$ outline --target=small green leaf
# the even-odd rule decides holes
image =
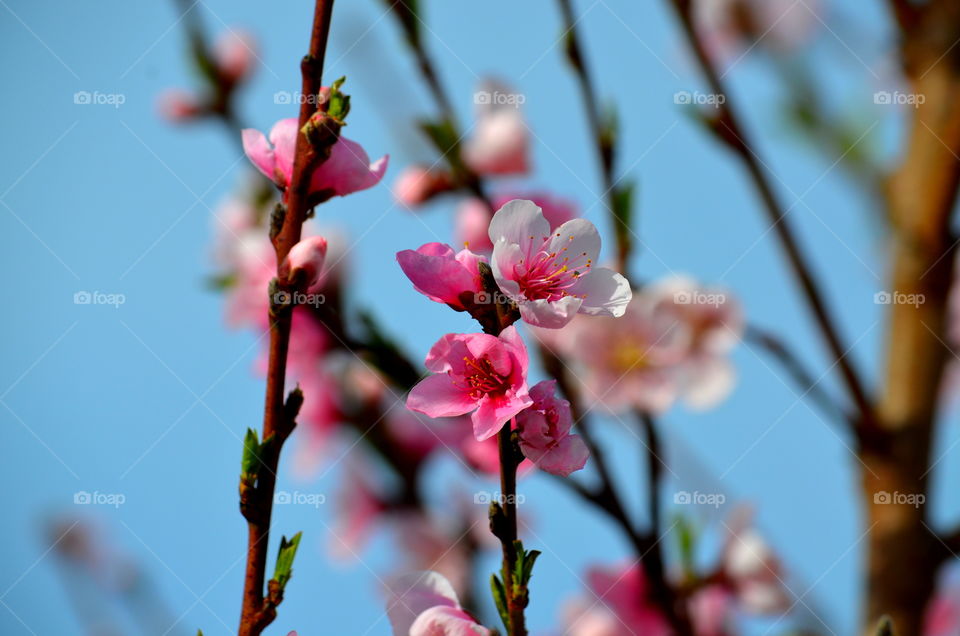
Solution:
[[[510,633],[510,621],[506,598],[505,588],[499,578],[496,574],[491,574],[491,588],[497,610],[507,632]]]
[[[241,472],[241,476],[255,476],[259,470],[260,462],[260,447],[258,434],[254,429],[248,428],[244,439]]]
[[[329,88],[330,92],[326,113],[330,116],[342,123],[350,111],[350,96],[342,92],[340,88],[346,80],[346,76],[342,76],[331,84]]]
[[[298,532],[288,541],[286,537],[282,537],[273,578],[279,585],[282,590],[292,575],[292,567],[302,534],[302,532]]]
[[[677,515],[675,524],[678,529],[678,539],[681,565],[685,576],[695,576],[695,559],[696,531],[694,527],[687,518]]]

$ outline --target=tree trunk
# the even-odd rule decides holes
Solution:
[[[883,614],[891,616],[898,636],[921,636],[924,609],[933,592],[936,574],[946,551],[931,532],[924,504],[915,497],[928,495],[931,444],[944,365],[951,354],[946,345],[946,304],[953,277],[953,240],[949,229],[960,173],[960,48],[954,46],[960,34],[960,2],[934,0],[904,36],[904,63],[911,90],[925,102],[909,112],[908,136],[902,162],[891,176],[887,196],[892,232],[892,268],[887,292],[893,295],[889,310],[885,376],[876,411],[878,435],[865,438],[861,453],[863,494],[866,504],[867,578],[866,627],[869,631]]]

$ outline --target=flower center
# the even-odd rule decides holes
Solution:
[[[508,381],[495,370],[488,359],[472,359],[464,356],[465,369],[464,378],[466,388],[472,398],[477,399],[489,394],[500,395],[506,392]]]
[[[626,373],[631,371],[640,370],[648,366],[647,355],[648,348],[642,345],[644,343],[627,341],[611,352],[611,357],[610,362],[614,370],[620,373]]]
[[[528,259],[521,258],[515,270],[518,275],[518,283],[524,296],[529,300],[541,300],[555,301],[572,294],[568,291],[576,283],[580,276],[589,271],[593,263],[587,252],[570,253],[567,246],[554,251],[547,251],[552,237],[545,237],[539,250],[530,254]],[[568,241],[573,241],[575,237],[571,234]],[[561,234],[557,233],[555,237],[559,238]]]

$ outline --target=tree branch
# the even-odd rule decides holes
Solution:
[[[744,336],[744,340],[755,344],[770,355],[785,369],[792,379],[803,392],[800,397],[808,397],[831,421],[844,427],[849,426],[851,431],[856,429],[856,420],[821,387],[819,379],[806,369],[803,363],[789,347],[787,343],[772,333],[753,326],[748,326]]]
[[[253,505],[248,506],[248,551],[239,636],[259,635],[275,616],[275,605],[280,601],[273,592],[268,599],[264,599],[264,586],[273,496],[280,451],[294,424],[284,406],[285,376],[291,328],[292,308],[275,310],[271,297],[271,326],[262,443],[270,446],[260,459]],[[300,109],[292,177],[288,192],[288,205],[280,228],[274,240],[278,270],[292,247],[300,240],[302,225],[307,216],[309,205],[307,198],[310,178],[315,168],[326,159],[324,153],[317,153],[301,131],[317,108],[317,100],[304,99]],[[308,55],[301,62],[303,97],[319,94],[321,86],[323,62],[330,28],[333,0],[316,0]]]
[[[848,349],[843,344],[821,290],[813,276],[811,266],[801,250],[786,216],[787,212],[779,202],[765,171],[753,150],[747,134],[736,114],[729,95],[694,26],[691,0],[669,0],[676,12],[686,37],[712,92],[725,97],[724,102],[717,105],[718,115],[711,123],[715,134],[740,158],[760,196],[764,209],[815,320],[860,417],[860,428],[873,429],[875,422],[872,404],[858,374],[847,357]]]

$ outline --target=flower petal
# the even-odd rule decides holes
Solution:
[[[490,223],[488,234],[491,242],[496,246],[501,239],[505,239],[507,243],[520,244],[522,254],[529,254],[531,245],[535,244],[539,245],[546,237],[550,236],[550,224],[543,215],[541,210],[533,201],[517,199],[507,202],[495,213]]]
[[[595,268],[579,279],[577,283],[572,289],[572,293],[585,297],[579,311],[589,315],[607,315],[615,317],[622,317],[632,297],[632,292],[629,282],[624,276],[608,268]]]
[[[256,168],[269,179],[272,181],[275,179],[275,155],[266,138],[261,132],[255,129],[244,129],[241,134],[244,152]]]
[[[556,329],[562,328],[570,322],[581,307],[583,299],[573,296],[567,296],[556,301],[550,301],[543,299],[532,301],[524,301],[520,303],[519,307],[522,318],[529,324],[538,327]]]
[[[536,463],[539,468],[549,473],[565,477],[584,467],[589,456],[589,450],[579,435],[567,435],[554,446],[544,452],[536,452],[540,457],[534,457],[527,454],[527,449],[521,444],[524,454]]]
[[[475,438],[479,441],[483,441],[495,435],[516,415],[531,405],[533,401],[524,392],[523,396],[518,395],[511,398],[493,399],[486,395],[479,401],[479,408],[471,415]]]
[[[411,389],[407,399],[407,407],[412,410],[423,413],[431,417],[447,417],[465,414],[476,408],[477,404],[476,400],[470,397],[468,393],[455,385],[452,377],[444,373],[428,376]]]

